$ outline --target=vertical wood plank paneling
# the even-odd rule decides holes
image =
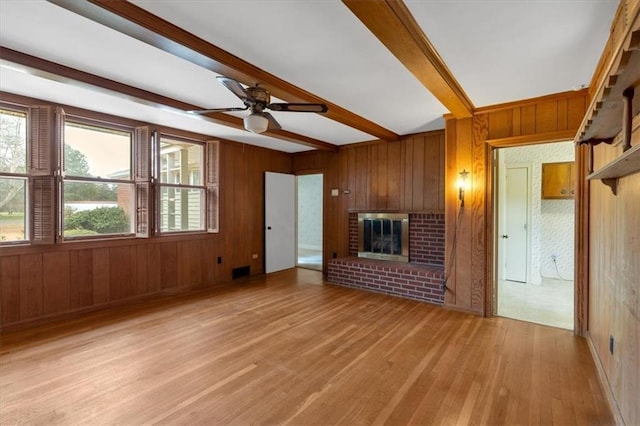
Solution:
[[[344,198],[346,205],[346,209],[353,209],[357,208],[356,198],[357,186],[357,175],[358,171],[357,164],[357,156],[356,158],[357,150],[355,149],[349,149],[345,152],[347,153],[346,176],[347,176],[346,185],[345,189],[349,191]]]
[[[148,245],[147,252],[148,261],[147,272],[147,289],[149,293],[161,291],[162,287],[162,262],[163,262],[161,250],[161,244],[157,243]]]
[[[382,209],[389,209],[389,162],[388,151],[389,143],[382,143],[374,146],[373,149],[377,151],[378,155],[378,179],[377,177],[378,184],[377,188],[379,205],[378,207]]]
[[[105,303],[110,300],[109,287],[110,277],[109,248],[97,248],[93,250],[92,258],[93,270],[92,278],[93,280],[93,303],[97,305]]]
[[[234,169],[237,182],[243,182],[243,184],[234,186],[234,197],[233,204],[229,207],[244,206],[251,205],[248,189],[251,182],[249,171],[249,161],[251,156],[247,146],[243,145],[241,150],[236,150],[236,158],[234,162]],[[248,238],[237,238],[232,251],[231,268],[248,265],[248,252],[250,249]],[[250,209],[243,209],[233,208],[234,221],[233,227],[229,230],[233,236],[239,235],[247,230],[248,216]],[[260,203],[261,197],[256,197],[256,204]],[[269,166],[269,171],[278,171]]]
[[[202,285],[202,279],[201,270],[202,268],[201,259],[199,255],[199,251],[201,246],[200,241],[196,240],[194,241],[187,241],[183,242],[183,246],[181,254],[182,256],[182,274],[183,272],[182,286],[192,288]]]
[[[446,157],[446,141],[444,133],[439,136],[440,141],[439,144],[439,158],[438,162],[440,171],[438,186],[439,187],[437,208],[441,211],[445,211],[446,187],[445,187],[447,180],[447,172],[445,159]]]
[[[558,100],[551,100],[553,101],[540,102],[536,108],[536,131],[540,133],[552,132],[557,130],[558,120]]]
[[[521,135],[530,135],[536,133],[536,104],[532,105],[528,105],[521,108]]]
[[[176,242],[167,242],[160,245],[161,253],[160,252],[161,264],[161,288],[166,289],[175,288],[179,286],[177,265],[178,261],[178,246]]]
[[[20,317],[20,260],[19,256],[9,256],[0,258],[0,319],[3,323],[7,323],[19,321]]]
[[[403,204],[400,209],[407,211],[411,211],[414,209],[413,198],[413,161],[412,161],[414,153],[414,139],[410,137],[405,140],[404,147],[404,171],[403,175],[404,197]]]
[[[602,367],[619,411],[626,424],[640,424],[640,409],[637,403],[640,386],[639,374],[640,358],[640,295],[639,288],[640,264],[638,260],[640,251],[640,227],[637,222],[640,211],[640,174],[636,173],[618,179],[617,195],[613,195],[610,189],[597,180],[590,182],[588,219],[589,265],[588,273],[589,283],[588,305],[589,317],[588,325],[589,335],[595,349],[597,361]],[[598,169],[620,155],[620,147],[601,144],[593,149],[594,169]],[[615,340],[613,354],[609,349],[610,336]]]
[[[425,137],[421,136],[414,136],[412,139],[414,143],[413,145],[412,170],[412,206],[412,211],[423,211],[425,204]]]
[[[93,304],[93,287],[92,272],[93,266],[92,257],[93,251],[89,249],[75,250],[69,252],[69,267],[70,305],[71,309],[79,308],[89,306]]]
[[[232,248],[235,229],[235,222],[234,207],[237,207],[235,195],[235,187],[244,183],[238,181],[240,177],[235,174],[236,171],[235,166],[236,162],[240,161],[234,153],[239,149],[238,145],[229,142],[225,142],[220,152],[221,155],[220,170],[222,182],[220,187],[221,201],[222,205],[221,212],[220,234],[221,246],[230,250],[224,250],[221,256],[222,262],[219,266],[219,270],[223,279],[231,279],[231,267],[233,260],[233,250]],[[161,289],[165,282],[161,279],[162,284]]]
[[[205,287],[210,286],[216,281],[215,275],[216,253],[214,239],[210,238],[210,239],[201,240],[200,242],[199,254],[201,266],[200,284]]]
[[[43,315],[43,267],[42,254],[29,254],[20,256],[20,319],[22,320],[37,317]]]
[[[568,99],[560,99],[557,103],[557,130],[559,131],[568,129]]]
[[[456,277],[456,307],[471,310],[472,256],[473,244],[473,237],[474,207],[473,203],[476,181],[482,177],[469,174],[467,190],[465,194],[465,206],[459,209],[459,215],[457,233],[457,245],[456,256],[454,265]],[[473,138],[472,129],[472,118],[458,120],[457,130],[458,144],[456,151],[458,169],[456,174],[465,169],[473,172],[472,155]]]
[[[401,173],[402,175],[401,158],[401,148],[402,144],[398,142],[387,143],[387,183],[388,187],[387,204],[388,208],[392,210],[400,210],[400,200],[402,192]]]
[[[471,284],[471,309],[482,314],[484,307],[484,286],[487,275],[487,240],[486,235],[487,227],[485,198],[486,192],[486,182],[487,146],[485,142],[488,136],[488,118],[486,114],[476,115],[473,120],[472,172],[474,189],[472,196],[473,216],[472,231]]]
[[[129,298],[135,294],[135,274],[132,273],[131,262],[131,254],[129,245],[121,247],[111,247],[109,250],[109,261],[110,265],[109,276],[109,292],[111,301]]]
[[[522,119],[521,115],[522,113],[522,109],[520,108],[513,108],[512,111],[512,136],[520,136],[522,133]]]
[[[136,258],[134,269],[136,288],[135,293],[139,295],[147,294],[149,291],[149,263],[148,252],[149,244],[142,244],[131,248],[131,254]]]
[[[349,167],[352,163],[353,150],[349,149],[339,155],[340,165],[340,184],[338,202],[338,209],[336,213],[337,222],[336,223],[336,236],[337,246],[335,250],[337,257],[347,256],[348,252],[348,216],[345,212],[351,208],[351,200],[354,194],[344,194],[343,189],[353,188],[351,178],[353,171],[353,167]]]
[[[442,134],[429,135],[425,139],[424,160],[424,177],[423,181],[424,187],[424,196],[423,211],[444,209],[444,206],[440,207],[442,196],[442,187],[441,183],[444,172],[441,166],[443,155],[441,151],[442,141]]]
[[[585,97],[574,97],[567,100],[567,112],[568,128],[571,129],[578,128],[580,125],[584,117],[587,105],[587,101]]]
[[[385,209],[381,200],[381,187],[378,180],[380,168],[377,145],[371,145],[367,147],[369,159],[368,157],[369,171],[369,184],[367,188],[365,188],[365,193],[368,197],[367,208],[371,210]]]
[[[512,132],[513,122],[513,114],[510,109],[506,109],[490,113],[488,118],[489,132],[489,138],[492,139],[504,138],[510,136]]]
[[[356,155],[355,162],[356,171],[355,175],[356,187],[355,196],[356,194],[355,208],[364,210],[368,209],[368,194],[370,171],[370,167],[368,155],[369,147],[365,146],[363,147],[356,147],[355,150]]]
[[[457,192],[455,187],[457,180],[457,170],[458,166],[457,153],[458,144],[457,125],[457,120],[453,119],[447,119],[445,123],[446,125],[445,166],[445,276],[446,282],[445,305],[452,306],[457,306],[457,279],[455,271],[455,259],[457,256],[457,238],[458,226],[457,221],[458,213]]]
[[[44,315],[65,312],[70,309],[70,264],[68,252],[52,252],[43,254],[43,311]]]

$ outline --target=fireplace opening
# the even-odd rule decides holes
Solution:
[[[408,214],[368,213],[358,213],[358,239],[359,245],[358,252],[358,256],[383,260],[409,262],[408,232],[409,222]]]

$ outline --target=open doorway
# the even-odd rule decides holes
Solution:
[[[495,313],[501,316],[573,330],[574,322],[574,219],[575,203],[572,196],[549,197],[542,189],[547,187],[547,178],[543,186],[543,170],[550,164],[573,164],[575,153],[574,144],[570,142],[497,149],[496,185],[497,189],[497,221],[495,229],[496,252],[496,296]],[[567,194],[571,194],[571,187],[563,190]],[[567,185],[573,185],[572,179]]]
[[[322,270],[323,262],[323,247],[322,243],[323,231],[323,174],[308,174],[296,176],[297,198],[297,266],[310,269]]]

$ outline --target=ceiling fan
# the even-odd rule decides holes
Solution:
[[[264,133],[267,129],[276,130],[282,129],[280,125],[270,113],[265,111],[267,109],[274,111],[291,112],[305,112],[324,113],[328,111],[327,105],[319,103],[270,103],[270,95],[267,90],[257,85],[245,88],[237,81],[224,76],[218,76],[217,79],[228,89],[244,102],[245,107],[234,107],[187,111],[188,113],[197,114],[205,114],[215,112],[226,112],[250,110],[250,114],[243,118],[245,130],[255,133]]]

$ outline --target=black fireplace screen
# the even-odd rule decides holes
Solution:
[[[358,256],[363,257],[400,261],[408,261],[408,215],[402,214],[363,213],[358,215],[359,229],[359,245]]]

